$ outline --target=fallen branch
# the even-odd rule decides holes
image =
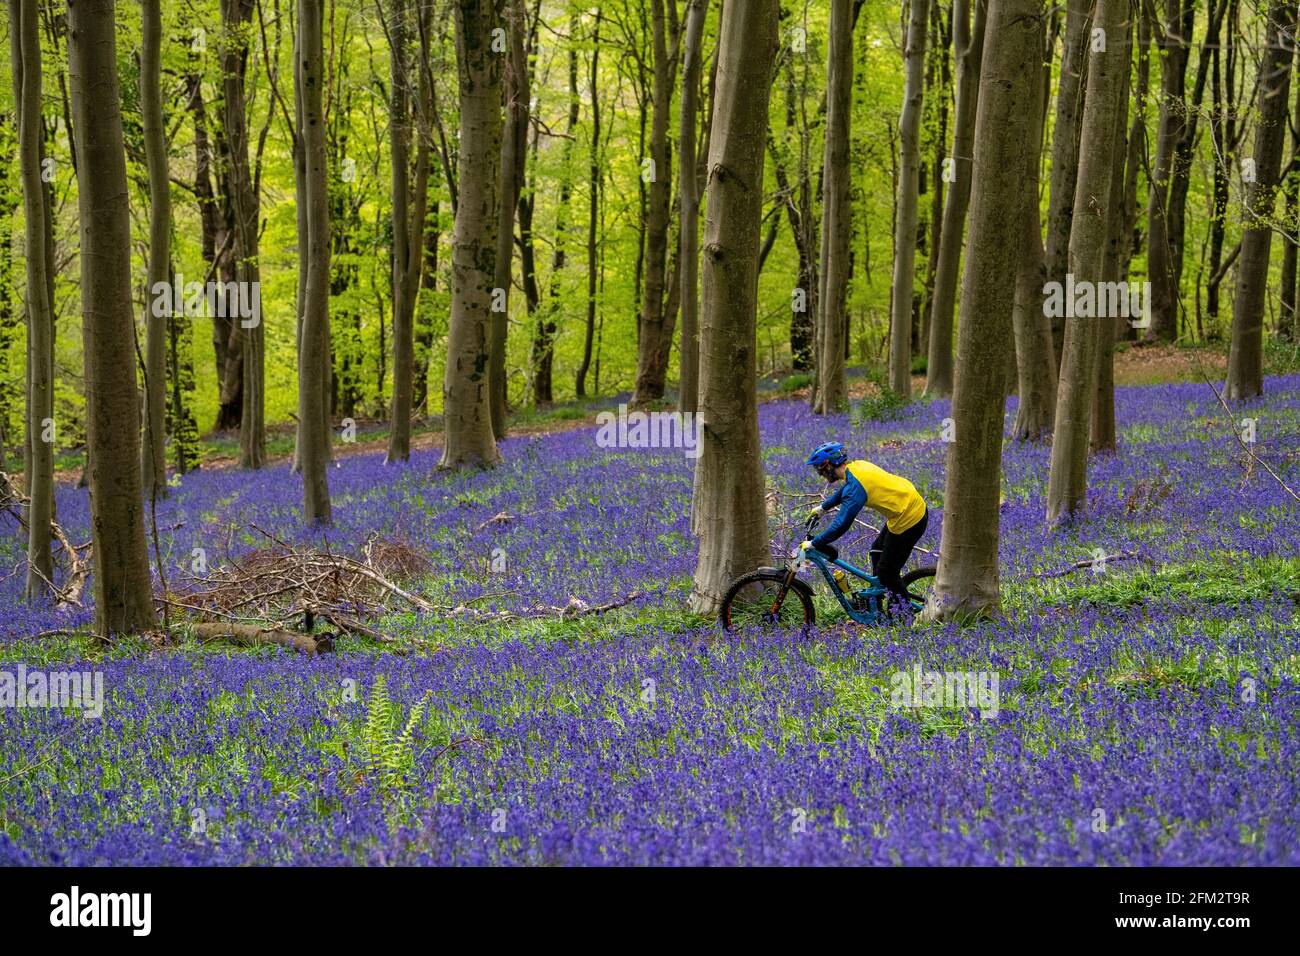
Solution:
[[[333,635],[325,634],[315,635],[275,629],[262,628],[255,625],[227,623],[195,623],[189,625],[195,635],[205,642],[227,642],[242,646],[261,646],[272,644],[291,648],[300,652],[314,655],[334,651]]]
[[[1062,577],[1076,572],[1081,569],[1095,567],[1099,562],[1103,565],[1113,562],[1132,560],[1150,563],[1151,559],[1135,551],[1130,551],[1111,555],[1104,555],[1100,558],[1091,558],[1082,560],[1060,570],[1040,573],[1032,576],[1038,579],[1050,579]]]

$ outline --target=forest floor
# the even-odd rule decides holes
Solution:
[[[821,593],[815,631],[723,634],[682,609],[696,558],[689,523],[693,463],[677,449],[597,448],[591,426],[505,439],[502,466],[489,472],[438,473],[428,446],[403,465],[384,466],[380,449],[340,458],[330,474],[335,526],[320,533],[299,527],[300,481],[281,460],[251,480],[237,468],[209,468],[183,476],[157,510],[158,548],[168,580],[171,633],[98,648],[89,636],[90,604],[59,610],[21,602],[21,575],[0,576],[0,702],[6,673],[54,682],[73,672],[103,681],[97,707],[0,707],[0,863],[234,864],[269,863],[780,863],[1197,864],[1300,863],[1300,506],[1285,487],[1300,488],[1300,374],[1269,377],[1265,396],[1228,415],[1192,369],[1186,381],[1117,389],[1118,452],[1090,462],[1088,512],[1072,529],[1043,526],[1048,448],[1010,442],[1004,451],[1000,555],[1003,617],[964,625],[856,627]],[[868,418],[811,415],[803,401],[775,399],[759,407],[774,559],[793,546],[800,507],[820,493],[801,463],[807,446],[834,434],[916,482],[934,512],[917,562],[938,548],[942,527],[947,401],[917,401]],[[200,639],[192,611],[221,589],[224,607],[265,622],[293,616],[278,574],[326,555],[364,561],[381,552],[401,557],[381,565],[407,596],[386,593],[366,632],[333,634],[333,653],[300,654],[271,645],[248,649]],[[90,538],[85,490],[60,486],[57,510],[74,543]],[[374,590],[353,573],[327,597],[339,614],[374,609]],[[0,526],[0,567],[20,568],[23,540],[11,523]],[[1232,436],[1237,415],[1253,419],[1259,465]],[[847,555],[866,547],[867,529],[842,543]],[[314,640],[337,628],[318,616]]]

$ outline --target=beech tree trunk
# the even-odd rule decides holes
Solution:
[[[419,38],[414,126],[417,143],[413,184],[409,168],[412,121],[408,92],[411,83],[406,49],[408,16],[406,0],[391,0],[390,141],[392,152],[392,276],[393,322],[392,349],[393,390],[386,461],[409,461],[414,385],[414,318],[424,263],[424,232],[428,198],[430,113],[432,107],[429,80],[429,2],[417,0],[416,22]]]
[[[813,411],[822,414],[840,411],[846,405],[845,362],[847,299],[850,264],[851,221],[849,144],[853,69],[852,42],[852,0],[831,0],[831,13],[827,75],[827,118],[822,176],[824,193],[821,232],[820,284],[815,328],[819,343],[816,353],[819,365]]]
[[[904,102],[899,124],[900,144],[900,169],[896,202],[889,361],[889,387],[903,398],[911,398],[911,333],[913,302],[915,251],[917,237],[920,157],[919,142],[923,103],[925,54],[929,14],[928,0],[909,0],[909,19],[904,50],[905,72]]]
[[[1068,0],[1061,66],[1052,136],[1048,211],[1046,233],[1046,268],[1048,281],[1064,283],[1069,267],[1069,250],[1080,149],[1080,123],[1085,101],[1085,80],[1093,0]],[[1051,322],[1055,354],[1059,361],[1063,353],[1064,320],[1054,318]]]
[[[457,0],[455,9],[458,76],[460,98],[458,188],[452,255],[452,297],[444,387],[444,447],[439,467],[452,468],[468,465],[494,466],[499,460],[490,411],[488,362],[490,309],[496,259],[499,188],[499,154],[502,137],[501,94],[501,56],[491,50],[492,32],[500,26],[499,0]]]
[[[757,348],[756,335],[758,252],[764,195],[763,170],[769,99],[777,44],[778,6],[776,0],[756,0],[743,4],[734,1],[723,4],[718,55],[718,84],[713,108],[702,267],[701,362],[700,366],[701,454],[696,464],[692,524],[700,542],[690,606],[696,613],[715,613],[731,580],[765,562],[768,551],[763,469],[757,418]]]
[[[580,399],[586,396],[586,377],[591,366],[593,342],[596,322],[598,273],[597,231],[599,218],[599,197],[602,186],[603,172],[600,161],[600,108],[597,87],[599,52],[600,47],[599,36],[600,19],[596,18],[593,28],[591,62],[588,77],[591,94],[592,127],[589,148],[589,196],[587,242],[587,293],[583,356],[575,376],[575,396]]]
[[[140,414],[137,392],[130,254],[131,234],[113,0],[74,0],[68,4],[69,65],[75,121],[74,133],[79,162],[78,198],[81,245],[81,289],[96,633],[102,641],[155,629],[156,621],[146,544],[140,468]]]
[[[260,203],[253,183],[249,155],[249,131],[244,83],[247,71],[248,37],[252,35],[253,0],[221,0],[222,27],[224,31],[222,56],[225,131],[228,144],[230,200],[233,214],[235,275],[243,290],[244,302],[252,301],[252,290],[260,285],[259,244]],[[242,368],[242,402],[240,428],[240,466],[246,468],[261,468],[265,460],[264,385],[264,330],[260,314],[253,316],[236,315],[232,320],[241,328]]]
[[[1029,142],[1032,146],[1032,158],[1021,189],[1021,222],[1013,317],[1018,405],[1012,436],[1018,440],[1042,441],[1050,437],[1055,413],[1058,368],[1050,321],[1045,313],[1043,289],[1046,279],[1045,255],[1040,228],[1040,161],[1044,139],[1045,103],[1050,77],[1050,61],[1035,71],[1034,88],[1025,108],[1030,112]],[[1040,49],[1044,39],[1040,32]]]
[[[495,254],[493,299],[489,327],[489,361],[490,407],[493,431],[498,439],[506,436],[506,355],[508,324],[508,310],[514,249],[514,228],[516,207],[520,200],[528,142],[530,93],[527,58],[524,43],[526,23],[522,0],[509,0],[508,53],[506,57],[504,81],[506,120],[501,132],[499,156],[494,158],[499,164],[500,199],[496,207]]]
[[[951,394],[953,386],[952,328],[966,217],[970,196],[974,133],[986,15],[986,0],[974,0],[973,23],[971,13],[972,0],[954,0],[953,15],[954,54],[957,65],[957,81],[952,156],[953,177],[947,192],[936,258],[934,291],[931,305],[928,344],[926,396],[946,396]],[[1036,232],[1038,217],[1035,208],[1034,219]],[[1037,168],[1032,173],[1037,183]]]
[[[1127,142],[1130,69],[1123,68],[1120,78],[1120,88],[1115,116],[1115,137],[1101,275],[1105,283],[1127,282],[1127,263],[1123,254],[1127,227],[1125,186],[1127,174],[1126,161],[1129,151]],[[1122,316],[1103,315],[1096,318],[1097,356],[1090,422],[1090,452],[1095,454],[1115,451],[1117,441],[1114,396],[1114,346],[1127,322]],[[1132,31],[1126,28],[1123,38],[1126,49],[1131,51]]]
[[[9,0],[10,32],[14,86],[18,114],[19,160],[24,205],[27,320],[26,380],[27,405],[25,473],[29,503],[25,511],[28,525],[26,595],[28,601],[46,593],[53,576],[51,521],[54,509],[53,466],[54,441],[52,348],[54,332],[53,300],[50,294],[54,265],[48,254],[50,249],[45,187],[41,177],[42,99],[43,84],[37,0]],[[127,399],[134,401],[134,379]]]
[[[1182,108],[1184,115],[1180,134],[1175,142],[1168,191],[1165,225],[1168,241],[1169,292],[1172,297],[1175,319],[1181,298],[1181,284],[1184,261],[1186,223],[1186,208],[1203,100],[1211,63],[1210,49],[1219,45],[1221,23],[1228,7],[1228,0],[1209,0],[1205,38],[1199,49],[1196,74],[1190,94],[1184,93]],[[1190,43],[1196,13],[1194,1],[1187,0],[1183,25]]]
[[[675,319],[665,306],[665,291],[667,287],[668,243],[670,220],[671,170],[668,135],[676,68],[675,54],[677,43],[675,0],[651,0],[654,69],[650,145],[653,176],[650,181],[646,220],[645,281],[639,326],[638,365],[634,404],[645,404],[663,398],[667,368],[668,349],[664,340],[671,344]]]
[[[1096,0],[1095,24],[1104,34],[1105,50],[1097,49],[1094,38],[1088,64],[1088,79],[1081,134],[1089,149],[1081,150],[1070,242],[1069,271],[1077,282],[1099,283],[1104,280],[1103,264],[1112,205],[1110,196],[1116,159],[1117,117],[1129,69],[1131,49],[1124,26],[1128,8],[1126,0]],[[1096,383],[1097,343],[1097,317],[1075,316],[1067,319],[1051,455],[1047,500],[1047,521],[1054,524],[1080,517],[1086,502],[1086,473],[1091,415]]]
[[[952,403],[955,432],[947,453],[941,550],[936,581],[922,616],[926,620],[995,613],[1001,601],[998,568],[999,506],[1006,356],[1023,228],[1024,183],[1038,157],[1025,144],[1032,141],[1031,111],[1025,107],[1035,94],[1042,53],[1041,24],[1044,13],[1042,0],[989,0],[976,120],[968,250],[963,278],[958,327],[957,371]]]
[[[1297,8],[1296,0],[1274,0],[1269,4],[1265,51],[1258,94],[1258,118],[1252,157],[1254,161],[1254,182],[1246,182],[1245,217],[1237,275],[1227,382],[1227,398],[1238,401],[1262,395],[1263,389],[1262,344],[1272,233],[1272,213],[1280,183],[1280,164],[1286,135],[1293,46],[1296,42]]]
[[[1164,51],[1161,57],[1161,90],[1155,158],[1152,162],[1148,209],[1148,276],[1151,283],[1150,322],[1147,339],[1173,342],[1178,336],[1178,290],[1174,266],[1175,254],[1174,243],[1182,239],[1171,234],[1169,219],[1170,189],[1179,141],[1187,134],[1186,105],[1184,101],[1190,37],[1195,15],[1194,0],[1165,0]]]
[[[534,364],[534,395],[536,404],[548,404],[554,401],[553,384],[554,342],[557,331],[557,316],[563,312],[561,282],[567,261],[567,249],[572,188],[571,173],[573,147],[579,114],[580,102],[578,86],[578,55],[576,46],[570,46],[568,58],[568,110],[562,152],[559,194],[557,198],[552,262],[547,303],[537,316]],[[570,20],[570,34],[576,37],[578,28],[577,19]]]
[[[142,0],[142,45],[140,61],[140,90],[144,146],[148,171],[150,204],[149,221],[149,245],[145,316],[146,337],[144,438],[142,444],[142,467],[143,491],[146,496],[167,497],[165,452],[166,350],[172,298],[169,294],[155,298],[154,288],[161,283],[166,289],[170,282],[170,247],[171,211],[167,148],[161,97],[161,0]],[[154,308],[155,302],[166,305],[163,309]]]
[[[309,525],[329,525],[333,519],[328,484],[328,409],[321,376],[329,363],[330,221],[325,120],[322,107],[323,89],[325,84],[323,46],[323,0],[300,0],[298,12],[299,87],[297,93],[301,106],[305,181],[302,192],[306,199],[307,241],[307,270],[302,311],[298,363],[298,454],[303,483],[303,522]]]
[[[680,266],[681,292],[681,328],[679,350],[679,409],[684,412],[696,412],[698,404],[699,364],[699,300],[698,296],[699,252],[698,224],[700,204],[697,170],[696,132],[702,71],[701,63],[704,27],[708,9],[708,0],[688,0],[685,21],[682,91],[679,132],[679,200],[681,212]]]

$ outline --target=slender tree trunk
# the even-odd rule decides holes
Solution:
[[[911,332],[913,301],[915,250],[918,224],[919,142],[923,103],[923,78],[929,7],[927,0],[909,0],[909,16],[904,53],[905,67],[904,103],[899,125],[900,143],[900,170],[896,205],[889,361],[889,387],[903,398],[911,398]]]
[[[498,0],[457,0],[455,10],[460,106],[458,193],[452,259],[452,298],[444,388],[444,447],[439,467],[452,468],[468,465],[494,466],[499,460],[491,419],[488,379],[490,302],[496,257],[499,190],[499,154],[502,137],[501,96],[501,57],[491,50],[492,32],[501,25]]]
[[[953,386],[952,327],[966,216],[970,198],[973,143],[986,15],[986,0],[974,0],[973,24],[970,9],[973,0],[955,0],[953,13],[954,55],[957,65],[957,83],[952,156],[953,178],[947,193],[936,263],[928,348],[926,394],[932,396],[950,396]],[[1037,232],[1037,214],[1035,209],[1034,219]]]
[[[681,330],[679,350],[679,409],[684,412],[695,412],[698,406],[699,366],[699,302],[698,298],[699,244],[698,224],[700,203],[697,173],[696,129],[702,73],[703,33],[708,10],[708,0],[688,0],[685,22],[682,95],[679,131],[679,200],[681,211]]]
[[[673,335],[673,323],[665,306],[665,291],[667,287],[667,257],[670,221],[671,167],[668,138],[675,70],[676,31],[670,29],[665,12],[665,4],[675,5],[676,0],[651,0],[654,69],[650,145],[653,174],[650,184],[646,228],[645,288],[641,305],[640,334],[638,342],[638,365],[634,404],[645,404],[663,398],[667,368],[664,338],[670,343]]]
[[[1033,94],[1025,105],[1030,114],[1029,142],[1033,148],[1020,196],[1021,230],[1013,316],[1015,342],[1018,407],[1012,436],[1019,440],[1041,441],[1050,437],[1054,419],[1058,369],[1050,321],[1044,310],[1043,288],[1046,280],[1045,255],[1040,228],[1040,160],[1044,140],[1045,96],[1050,81],[1050,58],[1045,66],[1035,71]],[[1040,34],[1040,50],[1045,38]]]
[[[1296,293],[1297,289],[1297,243],[1300,239],[1300,233],[1297,229],[1297,217],[1300,213],[1300,170],[1297,166],[1293,142],[1293,155],[1289,170],[1285,178],[1285,200],[1283,256],[1281,266],[1278,324],[1278,335],[1281,340],[1295,340],[1297,325]]]
[[[167,497],[165,449],[166,343],[172,298],[169,294],[171,209],[166,137],[161,98],[161,0],[142,0],[142,48],[140,62],[140,90],[144,145],[148,170],[150,203],[148,275],[145,318],[146,335],[144,439],[142,443],[142,467],[143,489],[146,496]],[[154,294],[157,285],[162,285],[162,296]]]
[[[776,0],[757,0],[744,4],[725,2],[720,26],[718,84],[713,110],[702,268],[700,404],[703,421],[700,457],[696,464],[692,524],[700,543],[690,605],[696,613],[715,613],[728,583],[766,560],[768,549],[763,470],[757,417],[756,374],[757,257],[764,195],[763,170],[768,108],[777,38],[778,10]]]
[[[234,223],[234,252],[236,281],[240,283],[244,303],[253,302],[253,289],[260,287],[259,242],[259,200],[254,188],[249,157],[249,131],[244,84],[247,70],[248,46],[247,38],[252,33],[253,0],[221,0],[222,25],[224,31],[222,56],[225,127],[228,144],[230,198]],[[245,468],[261,468],[265,459],[264,397],[264,331],[259,310],[255,315],[237,315],[231,319],[241,327],[242,369],[242,402],[240,428],[240,465]]]
[[[1169,292],[1172,297],[1175,317],[1181,300],[1181,282],[1183,270],[1186,226],[1186,208],[1203,99],[1211,63],[1210,48],[1219,45],[1221,23],[1228,6],[1228,0],[1209,0],[1205,39],[1199,49],[1196,72],[1191,93],[1185,95],[1181,110],[1184,114],[1180,134],[1174,144],[1165,223],[1168,242]],[[1183,28],[1190,42],[1195,22],[1195,3],[1191,0],[1185,0]]]
[[[411,83],[406,53],[408,12],[405,0],[392,0],[389,37],[391,42],[390,139],[392,152],[393,226],[392,263],[393,332],[392,343],[393,392],[387,462],[409,461],[414,384],[414,318],[424,262],[424,234],[427,206],[429,165],[429,112],[432,106],[429,91],[429,2],[416,0],[419,38],[415,112],[416,155],[413,184],[409,169],[411,130],[411,113],[407,92]]]
[[[1098,38],[1094,36],[1089,57],[1087,87],[1080,137],[1090,148],[1081,151],[1070,240],[1069,271],[1077,282],[1101,283],[1111,207],[1110,195],[1116,156],[1116,115],[1124,89],[1123,80],[1129,69],[1131,48],[1124,25],[1128,10],[1126,0],[1097,0],[1094,23],[1104,39],[1104,50],[1097,47]],[[1097,342],[1097,318],[1075,314],[1067,320],[1051,455],[1047,500],[1047,522],[1070,521],[1081,515],[1086,502],[1086,474],[1091,414],[1096,384]]]
[[[320,376],[329,366],[330,219],[325,120],[322,101],[325,82],[323,44],[323,0],[300,0],[298,11],[299,86],[298,91],[303,124],[300,134],[303,150],[306,179],[302,191],[307,201],[307,273],[302,307],[298,364],[298,449],[303,485],[303,520],[308,526],[327,525],[333,520],[328,484],[328,410]]]
[[[1129,153],[1126,140],[1131,69],[1126,65],[1121,69],[1113,153],[1115,160],[1112,164],[1105,238],[1102,260],[1101,277],[1104,283],[1127,282],[1126,263],[1123,253],[1127,223],[1125,201],[1126,169],[1124,159]],[[1090,449],[1093,454],[1113,452],[1117,445],[1114,393],[1114,344],[1125,321],[1121,316],[1101,314],[1096,319],[1097,356],[1090,422]],[[1126,50],[1131,51],[1132,30],[1126,27],[1122,38]]]
[[[140,415],[137,397],[130,253],[130,225],[113,0],[77,0],[69,5],[69,65],[79,167],[78,200],[81,228],[81,286],[96,634],[101,640],[153,630],[156,622],[145,536],[140,467]]]
[[[1260,396],[1263,390],[1262,343],[1272,231],[1272,214],[1280,181],[1280,165],[1286,134],[1293,47],[1296,41],[1297,7],[1295,0],[1274,0],[1269,4],[1265,51],[1258,94],[1258,121],[1253,148],[1254,180],[1246,182],[1245,217],[1237,275],[1227,382],[1227,397],[1235,401]]]
[[[589,148],[589,197],[587,243],[587,301],[583,356],[575,377],[576,398],[584,398],[586,394],[586,377],[591,365],[593,341],[596,321],[598,272],[597,251],[598,202],[603,176],[600,160],[600,112],[598,90],[599,31],[600,19],[596,17],[592,37],[592,52],[588,86],[591,92],[592,127]]]
[[[1236,113],[1238,91],[1235,53],[1238,11],[1237,0],[1229,0],[1229,27],[1224,45],[1211,47],[1212,65],[1211,87],[1212,91],[1211,126],[1213,141],[1221,145],[1213,153],[1213,198],[1207,271],[1210,277],[1207,283],[1206,308],[1211,338],[1219,336],[1220,288],[1223,277],[1221,273],[1223,251],[1226,237],[1227,213],[1230,197],[1230,175],[1234,169],[1238,132]],[[1226,65],[1226,79],[1223,74]]]
[[[578,87],[578,54],[576,45],[571,45],[568,57],[568,109],[562,153],[559,192],[556,205],[555,236],[547,303],[538,313],[534,361],[534,396],[537,404],[548,404],[554,401],[553,386],[554,342],[557,331],[557,317],[562,311],[561,282],[567,262],[567,248],[572,187],[571,172],[573,146],[579,114],[580,101]],[[578,27],[577,18],[570,20],[570,35],[576,39]]]
[[[498,219],[495,234],[496,245],[493,300],[489,326],[489,363],[490,407],[493,430],[498,439],[506,436],[506,357],[509,299],[514,247],[514,228],[516,208],[520,200],[528,142],[530,88],[524,38],[527,27],[522,0],[507,0],[508,15],[508,53],[504,79],[506,122],[502,128],[498,160],[499,166],[500,198],[496,208]]]
[[[1024,183],[1037,156],[1024,146],[1032,141],[1032,112],[1025,105],[1036,96],[1036,75],[1041,63],[1042,0],[989,0],[987,40],[983,56],[976,120],[968,250],[963,279],[958,328],[957,371],[952,405],[955,433],[947,453],[942,542],[936,582],[922,617],[932,619],[997,612],[1000,601],[998,566],[999,506],[1006,356],[1023,227]]]
[[[1170,233],[1169,213],[1170,193],[1178,143],[1187,133],[1186,105],[1184,100],[1190,36],[1194,11],[1193,0],[1165,0],[1164,51],[1161,60],[1161,93],[1155,158],[1152,164],[1148,211],[1148,272],[1151,289],[1149,340],[1172,342],[1178,337],[1178,294],[1174,266],[1174,238]]]
[[[25,512],[28,524],[26,597],[29,601],[48,592],[47,582],[53,582],[51,523],[54,509],[53,460],[55,433],[53,413],[53,372],[52,353],[54,330],[53,302],[50,293],[54,264],[48,256],[46,192],[41,175],[41,106],[43,85],[37,0],[10,0],[10,34],[18,114],[20,167],[24,205],[27,312],[27,405],[25,473],[29,502]],[[134,380],[126,399],[134,400]]]
[[[1048,281],[1064,283],[1068,265],[1080,147],[1080,123],[1085,101],[1085,81],[1093,0],[1068,0],[1060,75],[1053,128],[1045,254]],[[1060,362],[1063,352],[1064,321],[1056,318],[1052,323],[1054,352]]]
[[[853,72],[851,0],[831,0],[830,45],[827,69],[827,120],[822,174],[824,193],[821,232],[820,282],[816,328],[820,343],[818,354],[819,366],[813,410],[823,415],[841,410],[848,400],[845,379],[845,321],[850,265],[851,216],[849,147]]]
[[[1130,272],[1130,265],[1141,244],[1138,228],[1139,217],[1138,194],[1139,174],[1143,172],[1147,145],[1146,126],[1146,107],[1149,94],[1150,62],[1150,20],[1144,16],[1136,16],[1137,52],[1136,84],[1132,98],[1134,110],[1127,136],[1127,151],[1125,159],[1125,182],[1124,186],[1121,260],[1119,266],[1120,275],[1128,276]],[[1124,338],[1136,339],[1138,331],[1131,324],[1121,330]]]

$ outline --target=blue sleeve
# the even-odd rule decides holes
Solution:
[[[823,508],[838,502],[839,511],[831,524],[813,540],[813,544],[818,547],[829,544],[841,537],[852,525],[855,518],[866,504],[867,496],[865,489],[857,480],[848,480],[840,489],[823,503]]]
[[[846,482],[829,495],[821,504],[823,511],[829,511],[838,505],[842,499],[847,482]]]

